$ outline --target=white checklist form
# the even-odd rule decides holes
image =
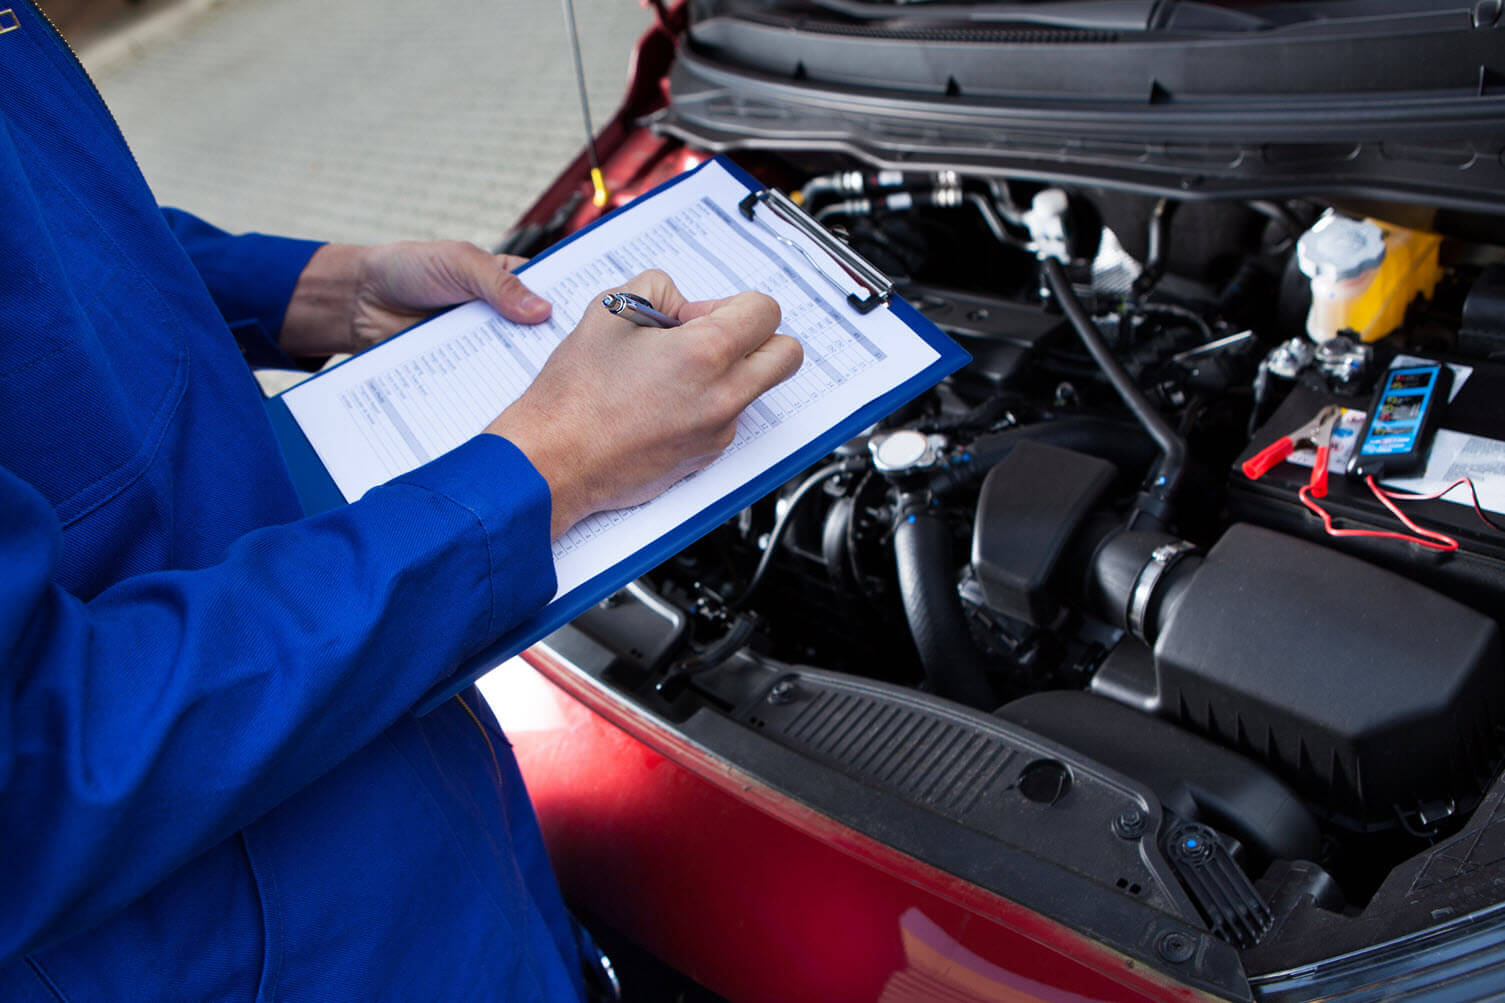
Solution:
[[[734,442],[715,462],[641,506],[589,516],[553,543],[559,599],[618,569],[630,576],[604,588],[597,600],[640,572],[623,564],[687,525],[712,516],[701,532],[780,483],[777,473],[802,457],[788,477],[882,414],[865,414],[883,401],[895,407],[961,365],[967,356],[911,310],[887,303],[865,312],[853,306],[863,287],[810,233],[759,204],[752,219],[740,206],[750,193],[746,178],[713,160],[667,187],[636,202],[531,264],[522,272],[530,288],[553,303],[552,318],[540,325],[515,324],[479,301],[453,309],[287,391],[273,402],[284,406],[344,501],[354,501],[371,488],[427,462],[474,436],[526,389],[556,347],[603,294],[650,268],[665,271],[688,300],[716,299],[755,289],[776,298],[783,312],[779,331],[800,341],[805,359],[797,375],[755,400],[740,418]]]

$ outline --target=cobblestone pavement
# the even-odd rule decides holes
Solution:
[[[161,202],[190,209],[224,228],[362,242],[451,236],[493,246],[583,144],[583,129],[559,0],[446,0],[436,3],[359,0],[188,0],[183,6],[154,16],[171,22],[135,25],[129,39],[104,39],[81,52]],[[651,17],[632,0],[575,0],[592,110],[598,128],[610,118],[623,94],[631,48]]]

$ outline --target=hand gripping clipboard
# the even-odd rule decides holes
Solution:
[[[607,281],[590,271],[603,256],[610,258],[619,234],[638,233],[646,224],[659,227],[658,247],[669,272],[693,300],[726,293],[708,289],[696,296],[670,265],[676,253],[719,232],[722,244],[710,248],[741,256],[720,263],[719,272],[728,282],[759,273],[783,285],[779,297],[793,290],[819,314],[827,331],[841,330],[851,352],[867,351],[877,360],[822,402],[826,410],[800,412],[800,421],[787,421],[761,445],[763,459],[743,477],[737,464],[751,464],[756,449],[744,449],[726,458],[732,476],[698,476],[695,489],[706,500],[662,532],[631,538],[631,550],[578,582],[563,573],[569,558],[555,548],[561,590],[549,604],[461,664],[449,678],[433,688],[416,709],[423,714],[470,685],[477,677],[533,644],[681,550],[968,362],[969,356],[898,295],[885,275],[837,240],[783,194],[764,188],[724,157],[716,157],[671,180],[544,252],[525,266],[531,285],[552,300],[553,281],[614,286],[628,268],[618,268]],[[358,497],[365,490],[340,489],[316,440],[282,396],[268,401],[268,409],[301,498],[311,512]],[[435,317],[288,391],[288,395],[333,395],[318,385],[339,388],[380,370],[383,351],[400,356],[396,343],[422,344],[441,327],[486,308],[471,304]],[[622,263],[633,268],[660,267],[658,260],[640,257]],[[701,215],[674,228],[688,205]],[[814,366],[816,341],[806,341],[807,366]],[[811,369],[812,383],[830,379]],[[707,264],[700,272],[713,276],[719,269]],[[781,330],[802,337],[801,331],[781,325]],[[786,304],[786,325],[796,324]]]

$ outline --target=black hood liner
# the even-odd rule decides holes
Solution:
[[[1482,24],[1469,6],[1406,12],[1417,4],[1332,3],[1247,6],[1232,12],[1204,5],[1126,2],[989,6],[892,5],[823,0],[820,6],[731,0],[696,0],[687,42],[671,78],[672,106],[657,118],[658,129],[719,150],[749,148],[846,152],[876,165],[922,170],[935,166],[1056,181],[1092,179],[1111,186],[1190,197],[1261,197],[1316,193],[1424,201],[1449,208],[1498,212],[1505,179],[1505,25]]]

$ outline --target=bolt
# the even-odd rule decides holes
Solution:
[[[1112,822],[1112,830],[1119,837],[1126,840],[1135,840],[1140,838],[1146,829],[1148,820],[1142,809],[1136,805],[1131,805],[1119,812]]]
[[[1171,856],[1178,861],[1193,866],[1205,866],[1215,858],[1218,846],[1211,831],[1201,826],[1192,824],[1184,827],[1172,833],[1169,839]]]
[[[774,705],[788,704],[794,700],[797,691],[794,682],[786,679],[778,682],[772,687],[767,697],[767,702]]]
[[[1191,937],[1179,931],[1168,931],[1159,937],[1156,944],[1157,951],[1166,961],[1176,964],[1184,963],[1192,958],[1195,953],[1196,941]]]

